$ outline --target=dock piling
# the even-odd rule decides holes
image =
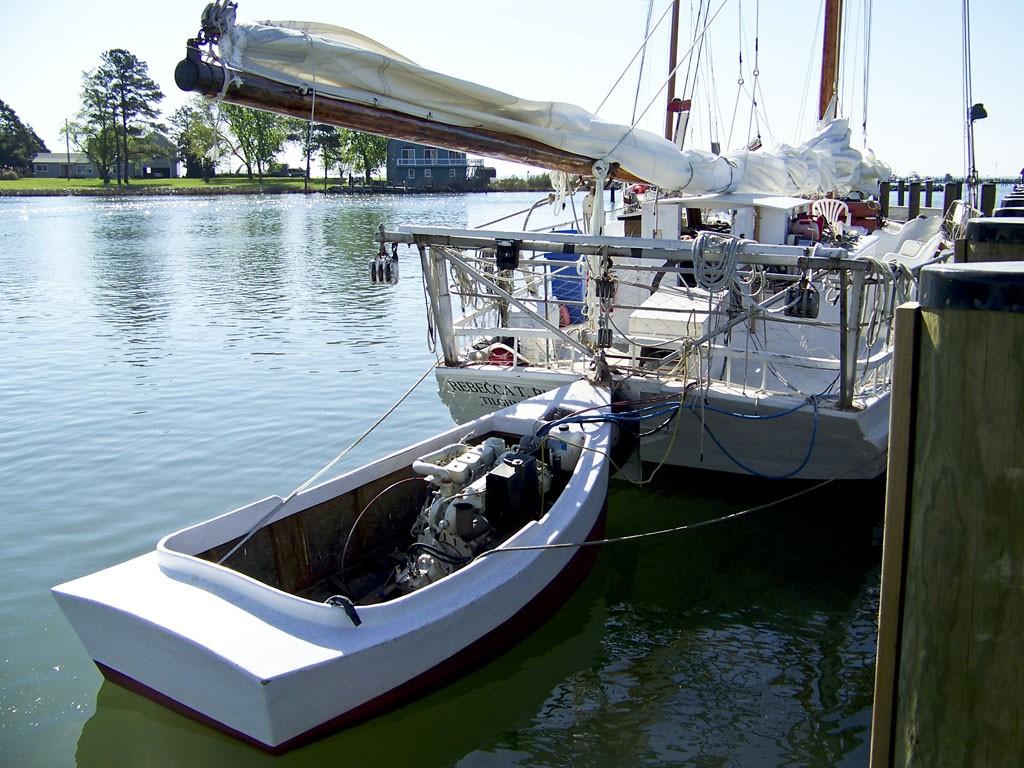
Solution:
[[[1024,672],[1020,663],[1024,622],[1024,444],[1020,437],[1024,428],[1024,262],[939,265],[922,269],[919,303],[898,309],[876,672],[870,765],[874,768],[915,765],[948,766],[1011,764],[1024,752]]]

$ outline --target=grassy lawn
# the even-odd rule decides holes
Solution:
[[[229,192],[301,192],[304,188],[304,180],[300,178],[265,178],[262,185],[243,176],[219,176],[211,179],[208,184],[199,179],[132,179],[128,185],[107,184],[95,179],[59,179],[27,177],[12,181],[0,180],[0,194],[58,194],[66,191],[71,194],[76,194],[163,193],[183,192],[195,194]],[[309,180],[309,189],[313,191],[323,190],[324,182],[321,178]],[[328,186],[343,183],[338,179],[328,179]]]

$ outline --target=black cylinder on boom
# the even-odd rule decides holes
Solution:
[[[224,71],[220,68],[215,68],[201,58],[199,50],[194,41],[190,41],[186,49],[186,57],[178,63],[175,69],[175,82],[181,90],[207,96],[216,94],[222,89],[224,82]]]

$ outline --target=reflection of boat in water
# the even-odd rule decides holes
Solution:
[[[611,425],[599,412],[608,406],[608,390],[581,381],[451,430],[286,499],[269,498],[165,537],[154,552],[54,588],[54,595],[105,677],[261,747],[278,751],[369,716],[495,655],[552,613],[580,582],[596,558],[596,548],[578,546],[603,531]]]
[[[946,257],[948,242],[938,216],[900,224],[878,221],[872,195],[889,170],[868,152],[851,148],[847,121],[835,118],[837,66],[823,67],[819,131],[804,144],[760,152],[759,141],[729,156],[682,147],[683,133],[671,140],[628,126],[613,125],[568,104],[531,102],[432,72],[351,31],[310,23],[256,24],[234,20],[234,4],[213,4],[175,77],[180,87],[208,96],[317,121],[544,166],[565,173],[594,177],[589,188],[601,190],[611,179],[651,185],[624,216],[606,221],[601,196],[591,197],[592,216],[571,225],[588,234],[466,231],[409,227],[380,234],[383,243],[406,243],[418,247],[431,303],[430,324],[442,352],[437,374],[442,397],[457,420],[469,419],[596,371],[613,383],[617,398],[647,408],[639,432],[641,458],[647,461],[775,477],[873,477],[883,471],[886,460],[894,307],[916,292],[916,273],[923,264]],[[826,26],[839,49],[831,1]]]

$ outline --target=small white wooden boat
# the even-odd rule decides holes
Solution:
[[[377,713],[485,661],[518,640],[558,608],[584,577],[596,557],[596,546],[552,546],[598,539],[603,531],[612,423],[593,418],[610,410],[608,390],[582,380],[450,430],[288,498],[271,497],[164,537],[152,553],[53,588],[55,598],[106,678],[265,749],[279,752]]]

